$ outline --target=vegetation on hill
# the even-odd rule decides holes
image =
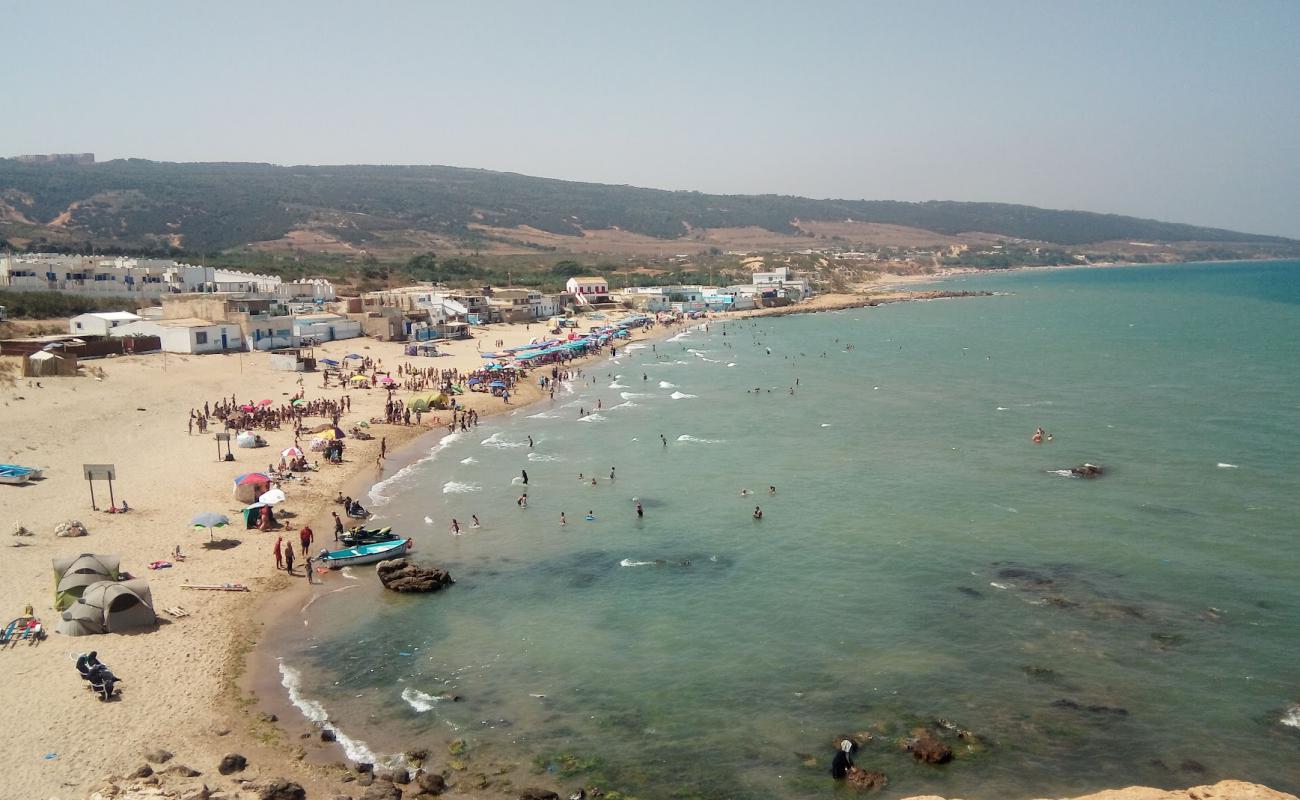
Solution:
[[[995,203],[826,200],[770,195],[716,195],[564,181],[482,170],[434,166],[282,166],[244,163],[175,163],[130,159],[92,164],[27,164],[0,158],[0,213],[0,237],[33,239],[28,249],[118,247],[138,252],[183,254],[213,253],[254,242],[278,240],[297,228],[314,227],[353,247],[381,249],[385,232],[415,230],[470,243],[485,236],[477,226],[500,228],[528,227],[563,236],[579,236],[583,231],[614,228],[664,239],[682,237],[689,229],[755,227],[797,236],[796,220],[851,220],[906,226],[949,235],[975,231],[1008,237],[1070,245],[1122,240],[1297,245],[1288,239],[1113,215]]]
[[[8,319],[48,319],[69,317],[84,313],[130,310],[134,312],[136,302],[150,302],[127,298],[96,297],[41,291],[22,291],[0,290],[0,306],[4,306]]]

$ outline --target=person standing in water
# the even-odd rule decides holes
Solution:
[[[517,501],[517,505],[522,509],[527,508],[527,493],[525,492],[519,497]]]
[[[472,522],[472,528],[479,528],[480,524],[479,520],[476,514],[471,514]]]
[[[666,438],[663,434],[660,435],[661,441],[662,443],[665,448],[668,446],[668,442]]]
[[[760,506],[756,506],[752,515],[754,520],[761,520],[763,517],[763,513]]]
[[[459,522],[454,517],[451,521],[451,533],[454,535],[460,535],[461,533]]]
[[[610,475],[609,478],[611,481],[615,480],[615,468],[611,467]]]
[[[528,476],[526,470],[521,470],[522,482],[524,485],[528,485],[529,481]]]
[[[566,516],[564,511],[560,511],[560,522],[561,526],[567,525],[567,521]]]
[[[534,447],[534,443],[533,439],[531,435],[529,435],[528,438],[528,444],[529,448],[533,448]]]
[[[641,502],[637,502],[635,507],[636,513],[638,518],[644,518],[644,510]]]

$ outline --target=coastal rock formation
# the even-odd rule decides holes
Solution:
[[[556,792],[548,790],[535,788],[526,788],[520,791],[519,800],[559,800],[559,796]]]
[[[1069,470],[1072,475],[1076,477],[1087,478],[1095,478],[1104,475],[1104,470],[1101,466],[1089,463],[1085,463],[1079,466],[1074,467]]]
[[[222,775],[228,775],[242,771],[247,767],[247,760],[244,756],[234,753],[229,753],[224,756],[219,763],[218,768],[218,772]]]
[[[887,785],[888,780],[884,773],[861,769],[855,766],[850,768],[845,779],[847,783],[855,788],[866,790],[882,789]]]
[[[258,786],[257,791],[259,800],[306,800],[306,790],[298,783],[282,778],[273,778]]]
[[[1300,800],[1294,795],[1273,790],[1261,785],[1229,780],[1210,785],[1197,786],[1182,790],[1164,790],[1145,787],[1130,787],[1122,789],[1104,791],[1079,797],[1073,800]],[[946,800],[936,795],[910,796],[903,800]]]
[[[425,772],[421,771],[415,778],[415,782],[421,793],[432,795],[441,795],[446,789],[446,782],[441,774]]]
[[[929,764],[945,764],[953,759],[953,751],[949,746],[928,736],[923,736],[916,739],[908,740],[905,744],[906,749],[910,752],[917,761]]]
[[[454,583],[449,573],[436,568],[424,567],[414,564],[403,558],[381,561],[376,568],[381,583],[388,589],[399,592],[435,592]]]

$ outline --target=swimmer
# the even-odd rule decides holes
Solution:
[[[638,518],[643,518],[644,514],[644,510],[642,504],[639,502],[637,502],[635,507]]]
[[[760,506],[756,506],[752,515],[754,520],[761,520],[763,517],[763,513]]]
[[[745,489],[740,490],[740,495],[743,496],[748,496],[752,493],[747,488],[743,488]]]
[[[768,491],[769,495],[775,495],[777,491],[775,486],[773,485],[769,485],[769,487]]]
[[[1035,430],[1031,440],[1034,444],[1041,444],[1043,440],[1044,434],[1044,430],[1040,427]]]
[[[454,517],[451,521],[451,533],[454,535],[460,535],[461,533],[459,522]]]
[[[611,481],[615,480],[615,468],[611,467],[610,475],[609,478]]]
[[[585,518],[588,521],[595,521],[595,516],[593,511],[589,510]]]
[[[479,528],[480,524],[479,519],[475,513],[472,517],[472,528]]]
[[[590,483],[593,487],[597,485],[597,481],[595,477],[593,477]]]
[[[666,437],[662,434],[660,436],[662,444],[665,448],[669,445],[668,444]]]
[[[565,512],[561,511],[560,514],[560,524],[563,526],[567,525],[567,521],[566,517]]]
[[[529,481],[528,476],[526,470],[521,470],[522,482],[524,485],[528,485]]]
[[[527,494],[525,491],[517,500],[517,505],[522,509],[527,508]]]

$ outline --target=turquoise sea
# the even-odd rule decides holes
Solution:
[[[297,705],[335,721],[356,756],[424,745],[444,767],[448,741],[467,742],[465,780],[499,762],[522,763],[549,774],[515,778],[515,785],[597,785],[643,798],[822,798],[840,793],[827,774],[835,735],[873,732],[855,760],[890,777],[884,796],[938,793],[973,798],[1056,796],[1131,784],[1184,787],[1231,777],[1300,790],[1300,268],[1300,261],[988,274],[947,281],[946,288],[996,290],[993,296],[754,320],[717,321],[587,368],[558,398],[446,439],[371,495],[380,521],[414,537],[419,559],[448,568],[459,583],[434,597],[383,594],[367,566],[327,578],[306,626],[294,619],[274,641]],[[917,765],[897,744],[927,726],[957,750],[948,766]],[[1088,461],[1105,467],[1105,477],[1089,481],[1053,473]],[[528,471],[528,509],[517,508],[520,470]],[[1037,425],[1053,435],[1050,443],[1030,443]],[[939,719],[974,735],[958,739]]]

